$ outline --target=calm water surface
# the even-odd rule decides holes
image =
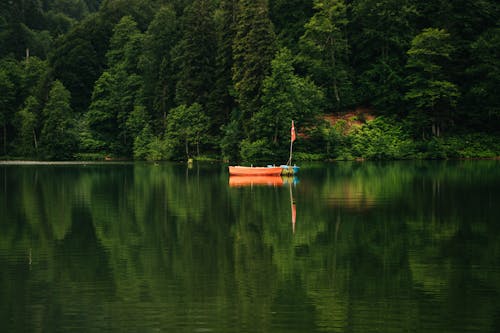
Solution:
[[[214,164],[187,166],[170,164],[0,165],[0,332],[128,332],[500,332],[500,161],[460,161],[448,162],[342,163],[303,165],[298,178],[232,186],[225,166]]]

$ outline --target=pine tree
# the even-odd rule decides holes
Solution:
[[[127,49],[127,45],[130,45],[130,43],[134,43],[134,39],[137,38],[140,33],[138,29],[137,24],[134,19],[130,16],[124,16],[116,25],[113,30],[113,35],[110,40],[110,44],[108,52],[106,54],[108,68],[112,68],[120,64],[126,64],[127,69],[130,69],[129,66],[134,64],[129,64],[127,60],[133,60],[128,58]]]
[[[469,105],[474,105],[465,110],[464,118],[468,120],[464,123],[470,124],[479,129],[499,130],[500,126],[500,101],[497,94],[500,88],[500,69],[498,57],[500,53],[500,28],[486,30],[475,42],[470,45],[472,56],[472,60],[467,70],[471,86],[467,96],[470,100]]]
[[[37,132],[38,121],[37,116],[39,112],[40,105],[35,97],[29,96],[26,100],[23,108],[17,113],[18,133],[17,152],[20,156],[29,157],[36,156],[38,152],[38,145],[39,135]]]
[[[245,123],[244,127],[247,137],[249,133],[249,129],[246,122],[251,118],[253,114],[259,110],[261,104],[260,99],[261,95],[262,83],[266,75],[270,74],[270,64],[275,52],[275,36],[272,25],[268,15],[268,5],[267,0],[240,0],[238,4],[236,20],[236,35],[233,44],[233,81],[238,103],[242,113],[241,119]]]
[[[104,20],[99,16],[91,16],[73,29],[67,34],[55,41],[53,50],[49,59],[55,77],[61,81],[70,92],[72,96],[71,106],[78,113],[84,113],[87,109],[89,105],[94,83],[99,77],[105,67],[105,55],[112,27],[112,23]]]
[[[96,82],[92,96],[92,101],[86,116],[86,123],[94,139],[90,139],[86,135],[86,145],[88,149],[104,149],[106,153],[118,156],[132,156],[134,137],[129,137],[126,122],[135,106],[140,106],[138,98],[143,80],[137,73],[139,58],[143,35],[139,31],[135,22],[130,16],[124,16],[116,26],[110,44],[110,48],[107,54],[109,70],[104,72]]]
[[[85,118],[87,127],[88,135],[85,136],[86,140],[83,144],[85,148],[91,151],[97,151],[107,153],[112,153],[111,145],[117,135],[117,126],[116,122],[117,104],[114,98],[113,94],[116,83],[113,76],[106,70],[96,82],[94,86],[94,90],[92,96],[92,101],[87,112],[86,111]]]
[[[358,99],[367,101],[376,108],[379,113],[394,114],[402,109],[404,91],[405,67],[407,56],[406,52],[410,46],[411,40],[416,34],[416,21],[417,13],[414,0],[360,0],[352,3],[352,17],[349,26],[350,45],[352,46],[351,59],[351,64],[357,72],[359,85],[356,90],[360,91]]]
[[[221,127],[229,121],[231,112],[235,106],[234,89],[231,70],[233,65],[233,60],[232,43],[235,37],[235,19],[237,0],[222,0],[216,15],[217,46],[215,68],[215,85],[211,93],[207,107],[207,114],[211,116],[212,120],[212,133],[218,133]]]
[[[70,93],[60,81],[55,81],[50,91],[48,100],[43,110],[44,117],[42,130],[40,138],[40,146],[43,151],[43,156],[48,159],[69,159],[73,158],[73,154],[77,148],[77,137],[75,131],[74,120],[75,118],[70,105]]]
[[[179,26],[175,11],[171,6],[163,6],[157,13],[149,25],[144,40],[144,51],[140,60],[140,66],[143,80],[142,93],[143,103],[150,113],[155,125],[154,130],[163,132],[168,109],[174,107],[175,87],[174,73],[170,54],[172,49],[179,39]]]
[[[195,0],[192,4],[185,9],[183,20],[183,36],[172,52],[173,56],[173,62],[177,72],[176,94],[175,99],[178,104],[185,104],[198,103],[205,106],[214,81],[215,53],[216,40],[214,20],[214,8],[211,0]]]
[[[299,52],[299,48],[298,41],[305,31],[305,25],[314,14],[313,7],[313,0],[269,0],[270,14],[270,18],[274,25],[280,44],[288,48],[295,54]]]

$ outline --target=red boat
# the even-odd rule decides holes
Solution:
[[[277,176],[281,175],[282,169],[281,167],[270,166],[264,167],[256,167],[250,166],[252,167],[240,166],[229,166],[229,174],[235,176]]]
[[[295,141],[296,137],[294,122],[292,119],[291,135],[290,146],[290,156],[288,161],[286,165],[279,166],[269,165],[266,167],[229,166],[229,174],[232,176],[280,176],[281,174],[288,175],[292,175],[296,173],[299,168],[295,164],[292,168],[292,154],[293,142]]]

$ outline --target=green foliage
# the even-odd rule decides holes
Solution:
[[[250,139],[245,139],[241,142],[240,149],[240,155],[243,161],[248,162],[260,162],[265,161],[269,162],[273,155],[273,151],[270,147],[270,143],[265,139],[260,139],[253,141],[248,140]]]
[[[152,131],[149,127],[149,116],[143,106],[135,106],[133,111],[131,112],[126,121],[125,125],[128,137],[134,138],[142,132],[144,128],[148,127],[149,131]]]
[[[70,105],[70,93],[60,81],[55,81],[50,91],[48,100],[43,110],[44,121],[40,138],[40,147],[43,153],[43,158],[55,160],[64,159],[72,159],[77,147],[77,137],[75,132],[75,128],[73,112]]]
[[[242,128],[241,123],[236,120],[231,120],[228,124],[223,126],[222,129],[223,136],[220,143],[222,154],[223,160],[232,161],[237,161],[239,157],[239,146],[243,136],[243,132]]]
[[[349,160],[353,159],[352,150],[352,136],[348,135],[348,125],[346,120],[340,119],[332,126],[327,125],[322,128],[323,135],[325,139],[326,145],[326,156],[331,159],[342,160]]]
[[[26,100],[23,108],[16,115],[17,119],[18,135],[17,152],[19,156],[30,157],[38,155],[38,140],[39,134],[37,134],[38,126],[38,117],[40,109],[39,103],[35,97],[29,96]]]
[[[293,159],[296,161],[325,161],[325,155],[323,154],[315,153],[297,152],[293,154]]]
[[[20,85],[22,98],[24,99],[30,96],[36,97],[39,102],[46,100],[46,99],[51,81],[51,70],[47,61],[36,57],[30,57],[28,61],[22,62],[21,67]]]
[[[450,120],[449,112],[456,106],[457,100],[460,95],[458,88],[454,83],[448,81],[446,73],[443,69],[449,60],[454,49],[448,41],[450,35],[445,31],[441,29],[429,28],[425,29],[412,40],[411,48],[408,51],[408,57],[407,68],[411,71],[407,78],[409,91],[405,94],[405,98],[416,108],[413,111],[425,114],[431,119],[432,128],[427,128],[427,131],[432,130],[433,135],[439,136],[441,126]],[[424,127],[420,130],[425,131]]]
[[[149,146],[153,140],[153,135],[150,128],[147,124],[146,126],[142,128],[141,132],[136,136],[134,140],[133,151],[134,159],[139,160],[146,160],[150,152],[150,148]]]
[[[134,110],[128,117],[125,124],[126,128],[127,137],[132,138],[133,140],[133,153],[134,159],[142,160],[149,159],[150,151],[151,151],[150,146],[152,142],[155,138],[149,124],[150,122],[149,116],[143,106],[135,106]]]
[[[182,27],[183,31],[183,35],[178,43],[172,51],[173,64],[176,69],[176,76],[177,80],[176,89],[176,95],[175,99],[178,104],[198,103],[205,106],[208,100],[210,91],[214,82],[215,50],[216,42],[215,27],[213,15],[214,9],[210,1],[200,0],[195,0],[192,4],[185,9],[184,14]]]
[[[85,1],[83,0],[56,0],[52,2],[51,9],[56,12],[64,14],[73,19],[80,20],[88,14],[89,10]]]
[[[166,130],[165,137],[167,142],[171,149],[178,151],[184,147],[185,158],[189,158],[191,154],[189,149],[190,145],[195,145],[197,155],[200,155],[199,145],[206,143],[207,137],[207,131],[209,127],[209,119],[204,113],[200,104],[195,103],[188,107],[183,104],[169,111],[166,121]]]
[[[380,160],[383,159],[405,159],[415,156],[416,146],[409,136],[402,129],[401,125],[393,120],[383,117],[379,117],[374,120],[365,122],[367,124],[353,126],[349,128],[346,121],[341,119],[335,122],[334,126],[328,125],[324,126],[322,131],[326,145],[326,155],[329,159],[342,160],[351,160],[357,158]]]
[[[2,93],[0,96],[0,108],[1,112],[0,117],[0,124],[5,125],[8,120],[8,112],[12,107],[13,102],[15,97],[15,93],[16,93],[14,84],[11,81],[9,77],[3,69],[0,73],[0,89]]]
[[[455,107],[457,102],[456,101],[459,96],[459,93],[456,85],[448,81],[443,81],[431,80],[424,83],[425,87],[421,88],[417,87],[418,83],[414,81],[415,85],[411,90],[406,93],[405,97],[414,103],[417,109],[422,110],[434,110],[445,103],[448,104],[441,107]]]
[[[106,159],[106,155],[102,153],[76,153],[74,156],[75,160],[82,161],[103,161]]]
[[[497,96],[497,91],[500,86],[500,67],[498,64],[498,54],[500,54],[500,28],[496,28],[487,30],[478,37],[470,46],[473,62],[468,66],[467,73],[471,76],[472,85],[468,96],[471,100],[471,104],[474,108],[474,112],[467,112],[465,115],[467,122],[472,124],[475,128],[480,129],[484,127],[493,129],[498,128],[498,123],[500,123],[500,102]]]
[[[162,132],[166,115],[168,110],[174,107],[175,88],[174,71],[172,66],[170,54],[179,37],[178,19],[174,10],[171,6],[163,6],[157,13],[149,25],[144,38],[144,48],[139,62],[139,66],[141,70],[143,83],[141,93],[143,102],[154,121],[153,129],[157,132]]]
[[[100,150],[104,149],[107,153],[111,153],[111,144],[115,136],[116,128],[116,119],[117,107],[115,102],[113,99],[113,89],[116,84],[112,75],[108,72],[104,72],[97,81],[94,87],[94,91],[92,95],[92,102],[87,113],[85,115],[86,123],[90,132],[90,139],[93,141],[88,141],[84,143],[87,148],[93,150],[97,149]]]
[[[238,4],[235,28],[236,32],[232,47],[233,53],[232,77],[237,101],[241,109],[244,132],[248,135],[249,129],[245,122],[251,118],[253,114],[259,110],[262,84],[264,77],[270,73],[271,61],[275,52],[275,34],[270,20],[268,11],[267,0],[240,0]]]
[[[124,16],[116,25],[113,30],[113,34],[110,40],[110,44],[108,52],[106,54],[108,67],[110,68],[119,65],[117,64],[128,62],[127,46],[133,43],[134,38],[140,34],[140,33],[137,27],[137,24],[131,16]]]
[[[297,126],[305,127],[315,124],[315,119],[321,112],[322,107],[324,103],[324,97],[323,93],[313,82],[306,78],[302,78],[294,74],[294,69],[292,63],[293,60],[291,52],[285,48],[277,52],[275,58],[272,62],[272,73],[264,80],[263,85],[262,108],[252,117],[252,129],[253,137],[258,138],[266,138],[267,142],[271,142],[277,147],[287,147],[287,143],[290,139],[290,130],[292,119]]]
[[[230,115],[235,106],[235,93],[232,78],[233,56],[233,49],[232,44],[236,34],[234,18],[236,13],[237,0],[222,0],[219,5],[219,8],[215,11],[214,18],[216,30],[217,45],[215,59],[215,68],[214,72],[215,78],[215,84],[210,92],[209,101],[207,105],[208,113],[212,119],[212,132],[223,134],[222,126],[226,126],[230,121]]]
[[[19,70],[16,62],[12,59],[7,59],[4,61],[0,62],[0,128],[1,134],[0,138],[2,155],[7,155],[9,148],[9,140],[12,136],[12,124],[13,118],[18,102],[16,98],[19,92],[15,84],[19,82],[20,75]]]
[[[386,60],[379,60],[368,69],[360,75],[360,84],[363,88],[363,93],[367,95],[378,112],[383,115],[399,115],[404,114],[404,98],[405,88],[404,65],[400,64],[400,60],[395,58],[391,58]]]
[[[389,118],[379,117],[372,121],[368,121],[365,125],[348,128],[346,120],[338,120],[333,126],[327,125],[321,128],[326,145],[326,158],[340,160],[351,160],[359,158],[374,160],[386,160],[415,158],[420,159],[476,158],[493,158],[499,156],[500,141],[496,135],[476,134],[466,134],[458,136],[452,136],[434,137],[429,140],[413,140],[408,131],[404,130],[405,125]]]
[[[142,44],[142,34],[138,31],[136,22],[129,16],[124,16],[116,26],[111,41],[111,47],[107,54],[108,62],[110,69],[104,72],[94,85],[91,104],[85,116],[93,140],[86,140],[87,149],[103,149],[108,153],[115,156],[132,156],[134,139],[149,121],[149,117],[144,108],[138,101],[142,84],[142,80],[138,73],[139,51]]]
[[[85,111],[88,107],[93,88],[94,83],[99,76],[103,65],[103,60],[96,51],[92,43],[97,41],[86,39],[92,37],[91,33],[84,30],[80,34],[91,36],[80,37],[74,30],[63,37],[57,44],[51,59],[51,65],[57,78],[62,81],[71,93],[72,97],[72,107],[79,113]]]
[[[439,78],[443,76],[442,68],[444,64],[443,61],[449,60],[454,49],[448,41],[450,35],[444,29],[426,28],[412,40],[411,47],[408,51],[408,57],[407,67],[418,69],[425,73],[426,77],[430,77]]]
[[[313,0],[270,0],[269,5],[270,17],[281,45],[289,49],[294,53],[298,52],[298,41],[305,31],[304,27],[308,20],[313,14]]]
[[[173,156],[168,154],[172,150],[168,145],[166,141],[162,140],[158,137],[154,137],[152,141],[149,143],[148,148],[148,152],[146,156],[146,159],[150,161],[157,161],[169,159],[173,159]]]
[[[52,11],[48,11],[45,16],[47,21],[47,27],[50,32],[51,36],[58,38],[69,32],[69,31],[77,22],[73,19],[62,13],[57,13]]]
[[[368,100],[380,113],[389,114],[402,114],[401,108],[403,103],[405,73],[406,53],[415,34],[415,22],[418,14],[415,7],[415,0],[362,0],[353,2],[351,7],[352,15],[349,26],[352,50],[350,54],[353,70],[357,72],[357,80],[356,93],[361,101]]]
[[[467,134],[460,136],[450,136],[439,138],[433,138],[427,142],[424,142],[420,148],[418,156],[421,158],[441,159],[456,158],[494,158],[500,156],[500,141],[498,137],[490,135],[480,134]]]
[[[153,15],[153,9],[150,1],[132,0],[128,1],[106,1],[101,7],[98,13],[88,16],[61,38],[57,40],[51,57],[51,63],[56,77],[61,80],[70,91],[72,96],[72,107],[79,113],[86,111],[89,105],[95,81],[100,77],[106,66],[108,51],[112,51],[110,55],[112,62],[115,56],[119,57],[126,53],[124,45],[119,43],[129,39],[137,40],[138,36],[134,33],[130,36],[124,36],[118,31],[112,46],[122,46],[124,50],[110,49],[110,40],[113,36],[113,27],[124,17],[128,17],[120,27],[133,33],[133,28],[127,27],[125,23],[131,23],[130,16],[137,24],[137,29],[145,28],[144,24],[149,23]],[[96,8],[98,1],[92,4],[88,1],[88,7]]]
[[[411,139],[402,131],[401,126],[393,124],[383,117],[380,117],[372,121],[369,121],[363,126],[355,128],[351,135],[353,156],[369,159],[402,159],[412,157],[415,148]]]
[[[324,125],[320,115],[366,108],[371,115],[392,118],[400,125],[404,141],[409,133],[416,142],[418,158],[437,157],[491,156],[492,152],[480,145],[461,148],[452,139],[457,133],[485,135],[498,133],[500,117],[499,99],[500,81],[498,58],[500,8],[494,0],[467,1],[361,0],[171,0],[24,0],[0,2],[0,150],[2,155],[37,156],[38,139],[46,123],[41,111],[47,106],[52,81],[59,80],[70,93],[71,121],[76,127],[81,153],[130,158],[148,158],[149,143],[158,142],[154,159],[179,159],[195,148],[210,156],[220,153],[222,160],[238,161],[242,140],[247,147],[264,138],[276,159],[287,155],[290,121],[294,119],[301,135],[293,151],[323,155],[329,159],[353,159],[364,155],[376,158],[402,155],[394,152],[377,154],[354,144],[354,137],[350,130]],[[199,103],[207,126],[202,137],[187,140],[181,127],[166,131],[168,110]]]
[[[347,61],[349,52],[346,34],[346,26],[348,22],[346,14],[346,5],[344,0],[314,0],[314,8],[316,12],[305,26],[305,33],[300,39],[300,49],[301,47],[300,59],[315,81],[326,90],[330,108],[351,105],[353,101],[354,94],[349,66]]]

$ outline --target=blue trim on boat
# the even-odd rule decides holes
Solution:
[[[293,174],[295,174],[299,171],[300,167],[296,165],[292,166],[284,165],[280,165],[281,168],[284,169],[288,170],[291,169],[293,170]]]

